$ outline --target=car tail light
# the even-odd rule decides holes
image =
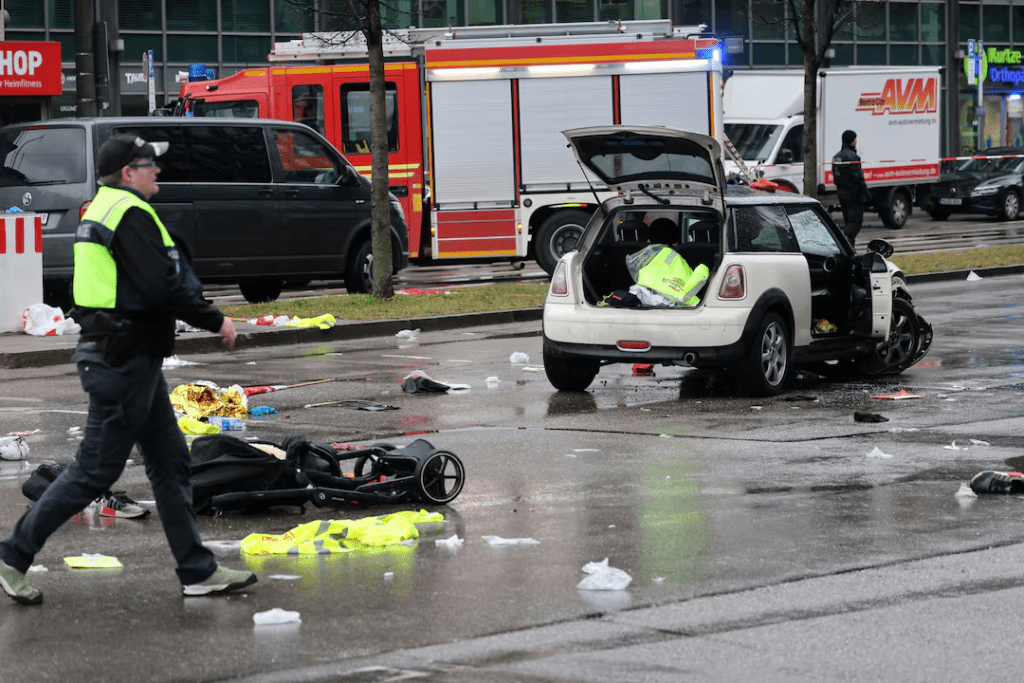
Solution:
[[[565,262],[560,261],[556,266],[555,270],[552,276],[550,290],[550,294],[554,296],[567,296],[568,292],[567,277],[567,268]]]
[[[724,275],[718,296],[722,299],[741,299],[745,297],[745,273],[742,266],[734,264],[728,267]]]
[[[651,348],[649,342],[641,341],[632,341],[625,340],[617,342],[618,349],[623,351],[642,352],[647,351]]]
[[[81,220],[91,203],[91,199],[82,204],[80,208],[80,220]]]

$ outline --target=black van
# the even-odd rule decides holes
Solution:
[[[43,214],[43,273],[47,303],[66,307],[73,266],[73,244],[79,219],[98,188],[95,160],[98,147],[113,134],[133,134],[149,141],[168,141],[170,149],[158,158],[160,191],[150,200],[165,226],[193,259],[196,272],[202,283],[237,283],[248,302],[276,300],[284,283],[343,278],[348,292],[367,292],[371,283],[370,184],[327,140],[306,125],[275,120],[143,117],[114,117],[15,124],[0,129],[0,210],[12,207]],[[393,273],[408,265],[407,227],[399,203],[391,196]]]

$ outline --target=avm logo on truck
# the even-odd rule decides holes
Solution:
[[[881,93],[862,93],[858,99],[856,111],[869,111],[874,116],[886,114],[906,114],[935,113],[937,109],[937,94],[938,84],[936,78],[914,78],[906,79],[892,78],[887,80]]]

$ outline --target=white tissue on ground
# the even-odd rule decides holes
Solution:
[[[965,482],[961,482],[960,486],[956,493],[955,492],[955,497],[966,498],[978,498],[977,494],[971,489],[969,483]]]
[[[867,458],[888,459],[893,458],[894,456],[886,453],[876,446],[872,451],[866,453]]]
[[[300,612],[294,611],[289,611],[278,608],[274,608],[263,612],[258,612],[253,615],[253,620],[256,626],[265,625],[272,625],[301,622]]]
[[[462,546],[465,541],[456,535],[452,535],[451,537],[444,539],[436,539],[434,545],[452,548],[457,548]]]
[[[600,562],[589,562],[581,569],[589,575],[579,582],[576,587],[579,590],[602,590],[609,591],[624,590],[632,581],[632,577],[626,572],[620,569],[608,566],[608,557]]]
[[[516,364],[528,364],[530,361],[529,355],[525,353],[516,351],[511,354],[509,359],[511,363]]]
[[[492,535],[485,535],[481,537],[491,546],[518,545],[528,545],[539,544],[540,542],[532,538],[504,538]]]

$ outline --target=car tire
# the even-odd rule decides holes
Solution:
[[[879,373],[888,375],[899,374],[915,363],[921,341],[921,336],[917,315],[911,303],[903,299],[894,298],[892,302],[892,309],[889,336],[877,349],[876,356],[884,365]]]
[[[248,303],[262,303],[271,302],[277,300],[280,295],[282,288],[282,282],[271,280],[260,280],[248,282],[240,283],[239,286],[241,293]]]
[[[558,391],[573,392],[583,392],[588,388],[598,374],[600,367],[600,361],[594,358],[575,356],[558,352],[546,338],[543,345],[543,359],[545,372],[549,381]]]
[[[1004,196],[1002,200],[1001,207],[999,215],[999,219],[1005,221],[1016,220],[1020,214],[1021,202],[1021,196],[1016,190],[1010,189]]]
[[[912,211],[912,204],[910,199],[903,191],[897,191],[892,194],[891,199],[888,204],[879,211],[879,216],[886,227],[897,230],[902,229],[905,225]]]
[[[345,275],[345,285],[348,293],[368,293],[372,290],[373,262],[372,246],[368,240],[361,244],[350,262]]]
[[[792,344],[785,324],[779,314],[771,312],[764,315],[757,325],[745,360],[741,368],[741,380],[751,394],[758,396],[774,396],[784,391],[789,383],[793,372]]]
[[[928,210],[928,212],[931,218],[936,221],[944,221],[948,219],[951,213],[948,209],[933,208]]]
[[[535,257],[538,263],[550,276],[554,271],[556,265],[561,256],[575,249],[585,227],[590,219],[590,214],[580,210],[570,210],[568,211],[557,211],[542,222],[535,236]]]

